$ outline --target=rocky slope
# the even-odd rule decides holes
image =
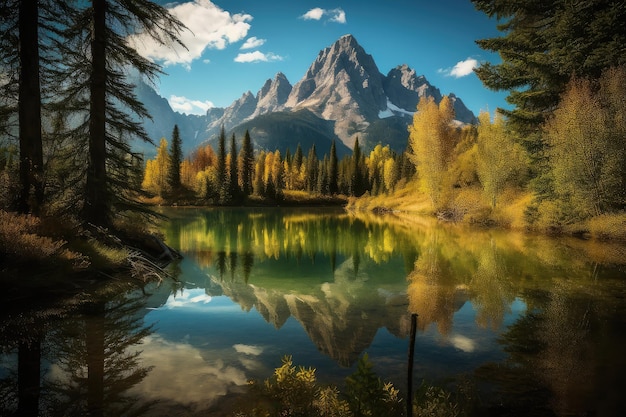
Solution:
[[[155,140],[163,136],[169,137],[174,123],[178,123],[184,142],[186,152],[202,143],[213,143],[223,125],[227,134],[238,133],[237,138],[242,137],[242,131],[249,130],[256,147],[269,150],[280,149],[284,152],[288,147],[293,153],[298,143],[304,146],[319,136],[318,150],[329,148],[332,140],[345,145],[345,149],[352,148],[357,137],[367,150],[379,143],[390,144],[397,152],[405,149],[408,137],[406,129],[421,97],[432,96],[438,103],[442,97],[441,92],[407,65],[399,65],[386,75],[381,74],[372,56],[363,49],[353,35],[344,35],[332,45],[322,50],[302,78],[292,86],[282,72],[267,81],[255,95],[248,91],[226,108],[212,108],[203,116],[189,116],[173,112],[165,100],[161,98],[148,86],[142,85],[138,89],[139,97],[153,114],[155,122],[146,122],[146,129]],[[476,118],[457,96],[451,93],[457,118],[461,123],[474,123]]]

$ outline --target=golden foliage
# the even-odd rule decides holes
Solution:
[[[168,191],[169,187],[167,179],[170,162],[170,157],[167,150],[167,140],[163,137],[157,150],[157,154],[154,160],[147,160],[144,178],[141,187],[155,194],[160,195]]]
[[[549,162],[557,198],[567,206],[568,216],[584,218],[609,212],[616,207],[624,207],[626,201],[624,163],[626,156],[626,92],[621,84],[626,78],[626,66],[606,71],[599,80],[600,88],[596,89],[591,80],[575,78],[571,80],[552,118],[548,120],[545,126],[545,136],[550,147]]]
[[[479,116],[476,161],[476,170],[486,196],[494,208],[499,196],[507,185],[513,180],[519,178],[525,166],[522,149],[505,130],[504,121],[501,115],[497,112],[492,124],[489,112],[482,112]]]
[[[453,125],[454,113],[449,98],[445,95],[438,107],[432,97],[422,97],[417,107],[413,120],[413,124],[409,126],[409,147],[411,151],[409,157],[416,167],[419,178],[425,191],[431,199],[435,211],[446,209],[450,198],[450,179],[448,173],[448,167],[452,159],[453,151],[458,140],[458,133]]]

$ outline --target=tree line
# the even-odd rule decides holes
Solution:
[[[142,186],[151,193],[162,196],[173,196],[183,189],[192,191],[198,199],[210,204],[238,204],[252,195],[278,201],[283,200],[285,191],[300,191],[316,195],[330,196],[334,195],[361,196],[367,193],[374,195],[392,192],[401,180],[407,181],[415,171],[405,152],[397,154],[387,146],[378,145],[367,155],[362,151],[357,137],[352,154],[339,159],[336,152],[336,143],[332,141],[329,153],[319,157],[314,143],[305,153],[299,143],[292,156],[289,148],[283,156],[280,151],[255,150],[249,132],[245,132],[239,151],[234,133],[230,138],[227,152],[225,129],[219,133],[217,153],[210,144],[200,147],[181,161],[180,146],[181,140],[176,125],[172,134],[172,144],[169,148],[166,138],[161,139],[155,158],[147,161]]]
[[[147,0],[93,0],[84,2],[68,0],[6,0],[0,6],[0,173],[0,201],[2,208],[37,215],[76,215],[83,222],[109,228],[116,216],[129,210],[143,210],[137,202],[141,184],[130,181],[142,168],[141,156],[132,150],[129,143],[134,138],[150,141],[139,120],[150,116],[142,103],[137,100],[128,73],[132,71],[149,80],[154,80],[161,72],[160,66],[140,55],[128,39],[137,32],[147,35],[161,44],[181,44],[178,37],[184,26],[164,7]]]

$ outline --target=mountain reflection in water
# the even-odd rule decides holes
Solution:
[[[121,287],[45,309],[15,307],[0,320],[0,415],[20,410],[34,416],[33,403],[43,415],[53,415],[60,410],[97,415],[227,415],[251,378],[267,379],[285,354],[294,355],[294,363],[316,367],[319,381],[338,383],[353,370],[356,360],[367,351],[379,375],[402,389],[405,385],[408,337],[411,313],[419,314],[415,359],[415,378],[450,384],[471,380],[490,415],[621,415],[625,410],[626,360],[621,351],[626,341],[626,251],[623,245],[568,239],[555,239],[495,230],[479,230],[383,217],[356,216],[340,210],[318,209],[166,209],[169,220],[162,229],[167,242],[186,256],[169,270],[177,280],[141,288]]]

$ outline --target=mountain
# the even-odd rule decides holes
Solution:
[[[341,144],[337,151],[348,152],[358,137],[364,149],[372,149],[377,143],[388,144],[398,152],[406,148],[408,135],[407,128],[412,121],[412,116],[421,97],[432,96],[437,103],[443,98],[441,92],[407,65],[400,65],[383,75],[379,70],[372,56],[363,49],[353,35],[344,35],[332,45],[322,50],[301,79],[292,86],[284,74],[279,72],[273,79],[267,80],[256,95],[248,91],[226,108],[212,108],[204,116],[189,116],[174,112],[165,99],[161,98],[147,85],[140,85],[137,90],[139,98],[153,115],[154,122],[146,122],[145,126],[152,138],[169,137],[175,122],[179,125],[186,153],[203,143],[215,144],[222,125],[229,137],[233,132],[240,142],[245,130],[249,130],[255,147],[267,150],[280,149],[282,153],[289,149],[293,153],[299,142],[305,151],[314,142],[320,157],[334,140]],[[476,118],[459,97],[450,92],[458,122],[474,123]]]

